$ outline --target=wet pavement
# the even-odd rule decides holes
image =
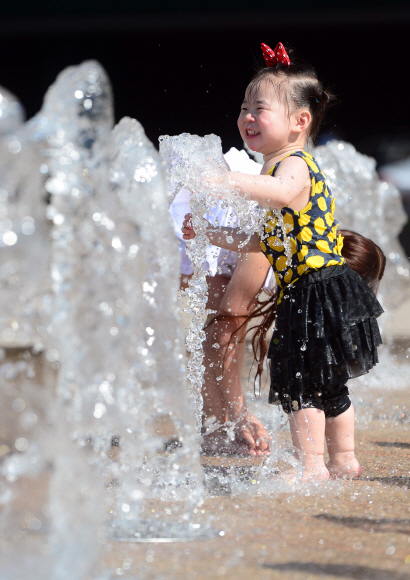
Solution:
[[[200,541],[166,544],[112,544],[112,552],[107,561],[124,578],[151,578],[157,580],[226,578],[230,580],[312,580],[321,579],[404,580],[410,578],[410,414],[409,388],[396,388],[393,382],[376,388],[355,388],[357,454],[364,472],[358,481],[289,486],[272,481],[270,492],[266,482],[262,493],[259,476],[262,462],[260,458],[201,457],[207,482],[208,494],[199,512],[211,516],[215,537]],[[274,443],[276,451],[290,446],[290,435],[286,427],[281,427]]]
[[[102,565],[111,575],[95,576],[88,580],[106,580],[121,577],[137,580],[212,580],[219,578],[238,580],[306,580],[329,579],[398,580],[410,579],[410,411],[409,389],[406,384],[409,367],[402,367],[409,344],[403,343],[393,351],[391,379],[378,386],[355,386],[353,396],[356,409],[356,431],[357,454],[364,472],[358,481],[287,485],[275,479],[275,472],[287,467],[283,461],[273,461],[267,477],[264,468],[267,462],[259,458],[218,457],[202,456],[201,460],[207,488],[203,505],[198,507],[194,516],[205,530],[205,539],[194,541],[158,543],[109,542]],[[277,412],[262,400],[257,406],[265,413],[277,413],[271,424],[276,425],[272,448],[274,457],[290,447],[290,434],[286,425],[279,428],[280,418]],[[29,487],[26,496],[28,500],[42,493]],[[246,385],[250,360],[248,352],[243,381]],[[165,506],[155,505],[151,508],[155,514]],[[37,480],[43,491],[48,486]],[[168,430],[166,420],[161,428]]]

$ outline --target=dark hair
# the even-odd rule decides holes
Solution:
[[[342,252],[342,256],[346,259],[346,263],[362,277],[375,295],[385,270],[386,258],[382,250],[371,240],[356,232],[348,230],[338,230],[344,238]],[[268,349],[266,337],[268,331],[274,322],[276,317],[277,289],[267,300],[258,301],[257,306],[253,312],[247,316],[243,316],[244,321],[233,334],[237,334],[250,320],[259,318],[263,320],[247,330],[245,334],[254,330],[252,341],[252,347],[257,368],[255,376],[255,384],[261,378],[265,359]],[[230,315],[218,315],[213,321],[229,319]]]
[[[329,105],[335,101],[335,97],[330,90],[324,88],[323,84],[318,78],[315,69],[310,65],[292,55],[292,51],[288,50],[291,62],[290,66],[284,66],[280,64],[270,67],[265,66],[258,71],[251,80],[247,88],[247,92],[252,93],[257,90],[262,82],[266,80],[272,84],[280,97],[284,98],[287,106],[290,111],[304,108],[308,108],[312,116],[312,120],[308,130],[309,136],[314,138],[317,134]]]
[[[343,242],[342,255],[346,260],[347,264],[361,276],[375,295],[376,295],[380,282],[384,274],[386,263],[386,258],[381,248],[368,238],[356,232],[348,230],[339,230],[339,232],[344,238]]]

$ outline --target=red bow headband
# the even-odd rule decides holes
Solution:
[[[280,41],[273,51],[267,44],[261,43],[261,47],[262,51],[267,67],[271,67],[280,64],[284,66],[290,66],[290,60],[282,43]]]

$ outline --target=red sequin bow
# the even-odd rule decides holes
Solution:
[[[261,47],[266,64],[267,67],[271,67],[280,64],[284,66],[290,66],[290,60],[282,43],[280,41],[273,51],[267,44],[261,43]]]

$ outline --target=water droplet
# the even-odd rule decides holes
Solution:
[[[49,362],[55,362],[59,360],[59,353],[57,349],[49,349],[46,354],[46,357]]]
[[[3,241],[5,245],[10,246],[15,245],[18,239],[18,238],[14,231],[8,231],[3,234]]]
[[[8,145],[9,152],[13,154],[18,154],[21,150],[21,143],[18,141],[14,139],[9,142]]]
[[[17,438],[15,442],[15,447],[17,450],[22,452],[27,450],[28,446],[28,441],[24,438]]]
[[[13,410],[17,412],[22,412],[25,408],[26,405],[24,400],[20,398],[18,398],[13,401],[12,406]]]
[[[353,544],[353,549],[358,550],[362,549],[362,544],[361,542],[357,542]]]

